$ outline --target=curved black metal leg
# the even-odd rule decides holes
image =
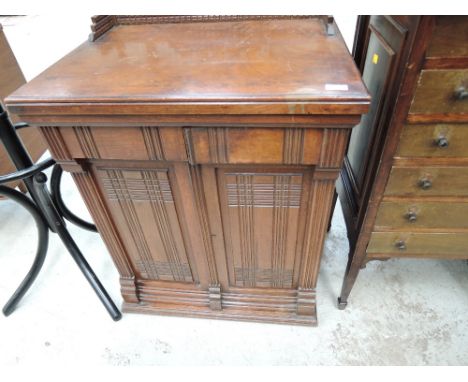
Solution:
[[[114,303],[104,287],[103,286],[86,260],[68,231],[64,226],[58,226],[57,233],[68,250],[68,251],[93,289],[104,306],[114,321],[118,321],[122,318],[122,314]]]
[[[54,222],[54,229],[66,247],[68,251],[80,269],[111,316],[114,321],[120,320],[122,316],[120,312],[95,274],[66,228],[65,223],[58,211],[46,187],[47,177],[44,173],[39,173],[33,177],[34,187],[37,193],[42,210],[46,213],[46,216],[50,222]]]
[[[29,271],[19,286],[3,308],[3,314],[6,316],[10,315],[15,309],[19,302],[34,282],[41,269],[47,254],[48,247],[49,229],[45,221],[35,205],[27,196],[15,190],[5,186],[0,186],[0,194],[13,200],[22,206],[31,214],[35,221],[38,231],[38,242],[36,254],[32,265]]]
[[[55,175],[53,183],[55,198],[53,199],[46,185],[47,177],[41,171],[56,163],[52,158],[35,165],[32,161],[17,134],[16,129],[27,127],[27,123],[14,126],[0,103],[0,140],[4,145],[6,150],[18,171],[12,174],[0,176],[0,184],[17,179],[23,180],[30,194],[31,200],[17,191],[1,185],[2,194],[10,197],[25,207],[34,216],[39,232],[39,242],[37,255],[30,271],[17,290],[3,309],[5,316],[10,314],[34,281],[42,266],[46,255],[48,244],[48,230],[57,233],[69,252],[111,316],[116,321],[121,318],[121,314],[85,259],[66,228],[64,217],[81,227],[96,232],[95,226],[77,217],[67,209],[60,196],[60,187],[61,169],[57,167],[54,171]]]
[[[94,232],[98,232],[96,226],[84,220],[77,216],[68,209],[63,200],[61,194],[61,187],[60,189],[62,175],[63,171],[59,165],[55,165],[52,172],[50,185],[51,191],[51,196],[53,201],[59,212],[65,219],[78,226],[84,229]]]

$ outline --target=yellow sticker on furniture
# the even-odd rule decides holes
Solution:
[[[379,57],[378,54],[374,54],[372,60],[373,64],[377,64],[378,62]]]

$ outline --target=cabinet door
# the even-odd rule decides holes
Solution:
[[[298,273],[302,256],[302,245],[304,240],[305,220],[312,168],[254,168],[219,167],[204,169],[205,187],[211,188],[205,193],[212,199],[218,198],[219,211],[211,211],[211,225],[214,229],[213,235],[217,240],[217,260],[221,286],[224,291],[240,288],[249,288],[294,289],[298,287]],[[222,227],[222,231],[216,227]]]
[[[151,162],[127,162],[123,163],[100,161],[93,164],[92,171],[112,217],[113,222],[125,247],[126,253],[138,280],[187,283],[197,284],[204,281],[197,269],[197,260],[194,255],[196,245],[192,245],[188,228],[193,222],[189,211],[184,208],[184,194],[186,190],[185,182],[188,177],[188,166],[184,164],[173,165]]]

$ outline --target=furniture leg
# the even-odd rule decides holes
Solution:
[[[32,266],[22,282],[5,305],[3,309],[3,314],[6,316],[10,315],[15,309],[19,302],[34,282],[42,267],[47,254],[48,246],[49,230],[47,224],[38,209],[29,198],[18,191],[8,187],[0,185],[0,194],[13,200],[22,206],[31,214],[35,221],[38,232],[38,241],[36,254]]]
[[[61,207],[55,204],[49,191],[46,186],[47,178],[41,171],[53,165],[55,161],[51,159],[46,160],[38,164],[33,163],[16,132],[16,127],[11,122],[7,113],[0,104],[0,139],[18,171],[12,174],[0,176],[0,184],[15,180],[23,180],[28,190],[32,200],[18,191],[5,186],[0,186],[0,195],[5,195],[16,201],[28,210],[33,216],[39,229],[39,237],[38,248],[33,265],[23,281],[4,307],[3,312],[6,316],[12,313],[19,302],[35,280],[43,264],[48,248],[48,230],[57,233],[69,252],[115,322],[121,318],[121,314],[83,256],[67,229],[61,210],[69,211],[64,205],[60,195],[60,184],[61,170],[55,170],[54,184],[55,198],[61,202]],[[86,229],[95,230],[94,226],[78,218],[70,212],[68,216],[80,226],[86,225]],[[26,126],[22,124],[17,127],[22,128]]]
[[[122,316],[120,312],[97,277],[74,241],[67,229],[65,222],[57,210],[47,189],[47,177],[44,173],[40,173],[34,176],[34,187],[38,196],[40,205],[51,223],[55,222],[55,230],[75,262],[99,298],[114,321],[120,320]]]
[[[333,216],[335,209],[338,196],[336,189],[335,189],[330,212],[328,224],[327,228],[327,232],[329,232],[331,228],[331,225]]]
[[[346,308],[349,295],[353,287],[363,263],[365,258],[365,246],[363,249],[361,244],[355,246],[350,243],[350,249],[348,257],[348,261],[343,282],[340,296],[338,298],[338,309],[343,310]]]
[[[24,183],[22,182],[21,181],[18,185],[18,189],[23,193],[26,194],[28,191]]]
[[[61,180],[63,172],[62,168],[59,165],[55,165],[52,172],[50,185],[51,191],[51,197],[53,202],[60,214],[62,216],[67,220],[80,227],[81,228],[98,233],[97,229],[95,225],[85,221],[71,212],[67,207],[64,202],[61,195],[60,188]]]

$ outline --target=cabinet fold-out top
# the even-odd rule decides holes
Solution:
[[[117,114],[136,115],[165,114],[170,115],[211,114],[332,115],[359,115],[368,111],[369,97],[366,89],[339,32],[332,35],[325,33],[322,21],[316,18],[299,19],[277,19],[257,21],[238,21],[128,25],[117,25],[95,41],[84,43],[37,77],[8,97],[6,101],[10,111],[23,115],[102,115]]]

